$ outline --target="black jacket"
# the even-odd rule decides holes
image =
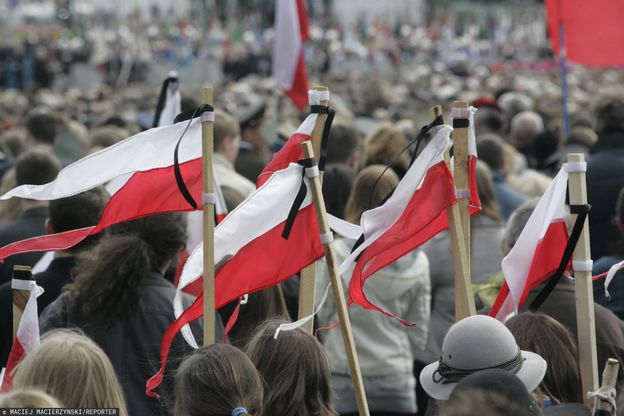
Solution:
[[[129,415],[172,415],[172,373],[185,354],[189,353],[191,349],[179,334],[175,339],[171,348],[165,377],[157,392],[161,397],[161,401],[146,396],[146,381],[160,369],[160,345],[163,335],[170,324],[175,319],[172,304],[176,288],[161,275],[152,272],[137,305],[125,319],[120,319],[108,328],[93,323],[84,317],[73,314],[71,301],[65,293],[45,309],[40,319],[40,327],[42,333],[58,328],[78,328],[97,343],[106,353],[112,363],[125,394]],[[223,335],[222,323],[217,313],[217,339],[221,339]],[[196,338],[201,340],[201,326],[191,325]],[[186,306],[190,305],[191,300],[188,296],[183,300]]]
[[[45,271],[35,275],[34,277],[38,285],[44,289],[44,293],[37,298],[38,310],[39,314],[60,295],[63,286],[71,281],[71,270],[75,264],[75,259],[71,257],[54,258],[48,267]],[[5,366],[9,354],[12,346],[12,294],[11,283],[7,282],[0,286],[0,366]]]
[[[597,259],[614,253],[614,246],[620,237],[614,221],[616,204],[619,192],[624,186],[624,131],[622,132],[612,132],[601,134],[591,150],[591,155],[589,159],[586,173],[588,202],[592,207],[589,216],[591,247],[592,258]]]

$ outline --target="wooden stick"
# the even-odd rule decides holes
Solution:
[[[603,371],[602,378],[602,389],[615,389],[617,381],[617,377],[620,365],[617,359],[609,358],[606,363]],[[613,407],[608,401],[597,398],[596,397],[596,401],[594,413],[595,415],[597,410],[607,412],[607,414],[612,414],[615,409]]]
[[[212,203],[203,203],[203,243],[204,271],[203,275],[204,281],[204,314],[203,345],[209,345],[214,344],[216,340],[215,303],[214,272],[214,230],[215,226],[214,217],[214,202]],[[202,124],[202,138],[203,174],[202,191],[204,195],[214,195],[213,162],[213,121],[204,121]],[[203,87],[201,93],[201,105],[213,105],[213,91],[211,87]]]
[[[457,189],[469,189],[469,136],[468,131],[469,127],[456,127],[453,132],[454,164],[453,174],[455,185]],[[460,213],[463,232],[463,237],[466,254],[466,264],[469,270],[471,270],[470,265],[471,261],[470,252],[471,254],[470,226],[469,201],[466,197],[458,200],[458,204]],[[453,109],[468,109],[468,101],[455,101],[452,106]]]
[[[453,256],[455,280],[455,317],[457,321],[476,314],[476,310],[472,294],[470,274],[469,268],[467,262],[467,255],[464,243],[463,230],[460,211],[458,204],[455,204],[447,209],[448,227],[451,240],[451,247]],[[441,106],[436,106],[431,109],[435,118],[442,114]],[[450,158],[448,149],[445,153],[445,161],[450,168]]]
[[[585,393],[597,390],[598,386],[597,354],[596,345],[593,288],[591,271],[574,270],[574,274],[576,306],[577,327],[582,388]],[[587,203],[586,177],[585,172],[569,172],[569,199],[571,205],[583,205]],[[581,234],[574,251],[573,257],[576,262],[582,262],[591,261],[589,229],[589,222],[586,218]],[[567,159],[568,163],[584,162],[586,157],[582,154],[568,154]],[[576,220],[576,214],[572,214],[572,221]],[[591,406],[591,401],[587,399],[587,404]]]
[[[361,373],[345,299],[341,279],[338,273],[335,256],[332,249],[330,242],[324,242],[324,250],[336,307],[339,318],[343,340],[352,379],[358,411],[361,416],[369,416],[369,411]],[[309,179],[313,201],[320,230],[321,236],[331,236],[331,231],[329,225],[319,175]],[[313,158],[314,156],[312,145],[308,140],[301,145],[306,158]]]
[[[12,288],[12,330],[13,338],[17,337],[17,332],[22,316],[23,312],[31,294],[30,290]],[[31,267],[22,265],[14,265],[13,272],[13,279],[18,280],[29,281],[33,280]]]
[[[302,319],[306,316],[313,314],[315,306],[316,277],[316,262],[301,270],[300,277],[299,299],[298,314],[298,319]],[[317,118],[316,123],[311,134],[311,138],[313,149],[315,155],[320,155],[320,151],[323,129],[328,115],[320,113]],[[314,320],[310,320],[302,326],[303,330],[311,334],[313,329]],[[315,86],[311,90],[322,91],[328,91],[328,88],[324,86]],[[320,105],[327,106],[330,102],[323,100]]]

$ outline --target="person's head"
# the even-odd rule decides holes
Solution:
[[[58,159],[51,153],[41,149],[32,149],[21,154],[16,161],[16,183],[18,186],[27,184],[38,185],[46,184],[54,180],[61,169],[61,164]]]
[[[201,347],[193,352],[181,363],[176,372],[174,380],[175,401],[174,412],[175,416],[216,416],[233,415],[235,409],[239,409],[235,414],[257,416],[261,414],[263,399],[263,387],[257,371],[250,359],[241,351],[232,346],[221,344]]]
[[[356,171],[360,165],[361,141],[360,134],[357,129],[341,125],[336,125],[330,131],[327,146],[327,155],[326,164],[342,164]]]
[[[244,201],[245,197],[241,193],[241,192],[234,188],[227,186],[221,186],[221,189],[226,208],[230,212],[234,210],[238,205]]]
[[[520,349],[511,332],[499,321],[489,316],[477,315],[465,318],[452,325],[444,339],[439,360],[428,365],[423,369],[420,375],[420,383],[427,394],[437,400],[447,400],[457,384],[465,378],[470,375],[486,369],[499,369],[504,370],[518,377],[530,393],[541,383],[546,371],[546,361],[537,354]]]
[[[527,95],[513,91],[509,91],[502,94],[498,99],[499,105],[506,115],[508,120],[512,120],[515,116],[521,112],[525,111],[529,111],[533,109],[533,101]]]
[[[592,128],[584,126],[579,126],[573,128],[570,133],[565,140],[565,145],[576,145],[585,147],[588,151],[594,145],[597,140],[597,134]]]
[[[507,129],[507,120],[505,114],[499,109],[492,107],[479,107],[479,109],[475,114],[475,131],[478,137],[485,133],[502,134]]]
[[[282,322],[271,320],[261,326],[254,335],[246,348],[246,352],[258,370],[263,383],[265,395],[262,416],[276,415],[287,416],[337,415],[332,403],[332,396],[330,384],[330,368],[329,361],[321,344],[311,335],[299,329],[288,331],[281,331],[276,340],[274,337],[275,331]]]
[[[484,391],[480,389],[467,389],[456,395],[456,396],[441,404],[436,416],[498,416],[502,415],[511,416],[530,416],[534,415],[529,411],[517,405],[501,394]]]
[[[510,138],[513,145],[515,147],[519,150],[527,149],[531,147],[537,135],[544,131],[544,124],[540,115],[531,111],[522,111],[513,117],[511,124]]]
[[[64,405],[71,408],[118,408],[121,416],[128,416],[124,397],[111,362],[102,349],[86,336],[67,330],[55,330],[43,336],[40,344],[30,351],[16,368],[13,384],[15,389],[40,389],[55,397]]]
[[[38,112],[30,115],[27,117],[25,124],[27,132],[27,136],[26,140],[28,147],[31,147],[39,145],[54,146],[57,139],[57,118],[50,114]]]
[[[505,324],[514,336],[520,348],[536,353],[543,357],[548,363],[546,374],[538,390],[552,399],[557,404],[562,403],[583,402],[580,377],[579,358],[576,343],[570,331],[556,320],[545,314],[526,312],[511,318]]]
[[[501,139],[496,136],[488,135],[489,136],[478,141],[477,146],[477,150],[480,160],[486,163],[492,172],[504,171],[504,163],[503,144]]]
[[[382,165],[372,165],[363,169],[356,177],[345,208],[345,220],[355,224],[359,224],[361,216],[364,211],[380,206],[387,196],[395,189],[399,182],[399,179],[396,173]]]
[[[494,186],[491,172],[487,164],[478,160],[476,166],[476,179],[479,197],[482,209],[481,213],[496,221],[502,221],[502,217],[500,211],[494,192]]]
[[[408,140],[404,133],[390,123],[382,123],[365,139],[364,152],[364,166],[379,164],[386,166],[392,162],[391,167],[399,177],[403,176],[409,168],[410,156],[408,152],[404,152],[397,160],[393,161],[396,156],[407,145]]]
[[[151,274],[156,273],[162,275],[184,247],[187,239],[186,218],[180,213],[162,213],[118,224],[109,229],[109,233],[101,239],[91,255],[79,260],[75,270],[76,274],[74,281],[67,285],[76,312],[81,314],[102,325],[109,325],[116,320],[121,319],[135,307]]]
[[[507,222],[504,232],[503,239],[503,252],[505,256],[512,249],[533,212],[539,200],[536,198],[526,202],[513,211]]]
[[[110,125],[94,129],[90,135],[90,150],[91,152],[103,149],[111,146],[131,136],[128,131],[123,128]]]
[[[327,212],[339,218],[344,218],[346,204],[354,182],[354,170],[343,164],[331,164],[326,166],[324,171],[322,188]]]
[[[596,119],[596,130],[598,134],[602,134],[612,131],[620,131],[624,130],[624,98],[619,95],[606,95],[599,98],[595,106],[594,112]]]
[[[0,395],[0,408],[26,408],[30,409],[41,408],[62,408],[63,406],[58,400],[46,393],[40,390],[28,389],[30,390],[14,390],[8,393]]]
[[[554,167],[553,166],[552,156],[558,151],[560,139],[558,134],[550,130],[546,130],[536,136],[532,145],[532,152],[536,161],[536,169],[545,169]]]
[[[70,197],[62,198],[50,201],[49,206],[49,217],[46,223],[46,232],[50,234],[63,232],[95,225],[97,224],[109,199],[109,194],[105,191],[103,187],[97,187],[92,189]],[[85,249],[89,248],[98,240],[97,236],[91,236],[66,251],[75,253]]]
[[[215,111],[214,132],[214,146],[215,152],[221,154],[226,157],[229,162],[234,163],[238,155],[239,150],[240,130],[238,122],[230,115],[222,111]]]

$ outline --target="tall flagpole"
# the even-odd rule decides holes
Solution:
[[[569,93],[568,86],[568,79],[567,75],[568,73],[567,54],[565,32],[565,27],[563,19],[563,13],[562,0],[558,1],[559,12],[558,16],[559,32],[559,49],[560,75],[562,88],[561,95],[562,119],[563,124],[562,129],[564,138],[568,136],[570,132],[568,104],[568,97]]]

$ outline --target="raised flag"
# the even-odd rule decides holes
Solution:
[[[559,172],[542,196],[513,247],[501,263],[505,281],[489,313],[493,317],[503,321],[526,301],[529,291],[553,275],[559,266],[568,240],[568,234],[565,222],[566,209],[565,202],[568,178],[565,163]]]
[[[45,290],[36,284],[34,280],[30,280],[12,279],[12,289],[29,290],[31,293],[27,301],[17,330],[4,372],[4,376],[0,385],[0,392],[7,392],[12,389],[13,373],[17,365],[35,346],[39,344],[39,325],[38,316],[37,299]]]
[[[275,35],[273,49],[273,59],[272,64],[273,76],[278,86],[288,95],[299,110],[303,110],[307,104],[308,83],[303,53],[303,43],[309,39],[307,14],[302,0],[277,0],[275,11]]]
[[[179,85],[178,76],[176,71],[171,71],[166,79],[164,80],[157,104],[152,127],[166,126],[174,124],[175,117],[181,113],[181,95],[179,89]]]
[[[219,308],[241,296],[273,286],[290,277],[323,256],[324,251],[320,239],[320,234],[309,189],[295,219],[288,240],[281,236],[293,202],[300,189],[303,178],[302,167],[292,163],[288,168],[275,173],[224,219],[215,229],[215,262],[217,270],[215,278],[215,307]],[[174,337],[183,327],[203,314],[203,294],[198,297],[192,306],[182,312],[180,292],[185,286],[200,278],[203,271],[203,246],[199,245],[189,259],[182,274],[174,302],[174,307],[177,318],[168,329],[161,344],[161,370],[147,382],[147,394],[155,398],[154,390],[161,382],[169,350]],[[189,338],[185,337],[190,344],[197,346],[191,333]]]

